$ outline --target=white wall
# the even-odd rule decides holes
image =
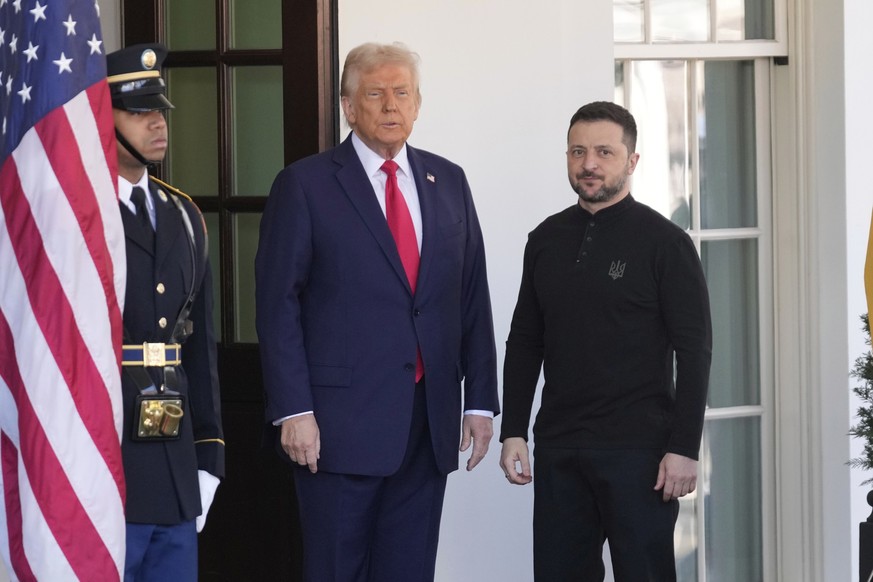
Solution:
[[[777,569],[773,579],[812,582],[856,579],[857,566],[852,561],[851,478],[846,462],[850,456],[848,370],[848,273],[846,249],[847,209],[845,78],[842,64],[848,51],[844,41],[844,8],[850,0],[824,3],[818,0],[793,0],[789,2],[789,67],[774,67],[774,153],[776,193],[774,200],[775,302],[776,424],[776,484],[775,543],[768,552]]]
[[[843,12],[846,2],[821,3],[814,0],[808,2],[811,29],[805,45],[809,51],[809,85],[805,94],[812,118],[803,137],[808,141],[805,150],[809,155],[807,173],[810,201],[806,236],[811,243],[809,260],[811,324],[807,329],[817,337],[812,343],[819,351],[810,357],[811,367],[810,389],[819,393],[812,403],[819,406],[817,422],[812,422],[813,447],[820,460],[809,466],[820,468],[820,474],[812,477],[814,493],[822,496],[812,504],[814,508],[807,517],[814,523],[813,538],[822,546],[821,580],[849,580],[857,576],[857,566],[850,564],[851,550],[845,546],[851,543],[851,504],[846,494],[851,495],[849,471],[846,464],[850,454],[850,440],[847,436],[849,395],[845,385],[848,348],[846,320],[857,321],[857,314],[849,314],[845,301],[848,292],[846,249],[845,245],[847,198],[845,132],[847,128],[844,98],[847,92],[842,68],[834,64],[844,62],[846,55],[840,36],[843,32]]]
[[[573,204],[576,198],[567,181],[565,159],[566,133],[570,117],[585,102],[613,97],[612,0],[557,0],[535,3],[525,0],[457,0],[396,2],[389,0],[339,0],[339,51],[341,64],[349,49],[364,42],[403,42],[421,55],[423,105],[409,143],[445,156],[466,168],[485,236],[500,364],[518,289],[523,248],[529,231],[548,215]],[[497,580],[524,582],[532,580],[531,535],[532,487],[509,486],[498,467],[499,447],[496,437],[484,462],[470,474],[462,470],[449,476],[436,578],[442,582]]]
[[[873,37],[869,30],[869,23],[873,21],[873,4],[868,0],[845,0],[844,12],[845,26],[846,162],[846,244],[848,291],[847,303],[849,343],[847,371],[853,366],[855,358],[871,348],[865,345],[858,316],[867,311],[864,293],[863,273],[873,198],[869,167],[873,154],[873,116],[870,112],[869,98],[873,91],[873,77],[869,73],[869,57],[873,52]],[[858,544],[858,523],[865,520],[872,511],[865,498],[870,486],[862,487],[860,482],[873,477],[870,472],[852,471],[851,485],[852,499],[852,565],[856,572],[859,557]],[[852,438],[851,453],[852,458],[862,455],[863,441]],[[853,424],[860,401],[853,395],[850,401],[850,412]],[[860,384],[852,379],[849,386]]]

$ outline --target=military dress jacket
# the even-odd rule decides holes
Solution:
[[[136,400],[140,390],[126,366],[122,372],[124,415],[122,451],[126,483],[126,521],[136,523],[170,525],[192,520],[201,513],[198,468],[220,478],[224,477],[224,450],[217,368],[216,343],[212,320],[213,295],[211,273],[207,261],[199,260],[206,246],[206,230],[199,209],[188,199],[150,182],[150,190],[155,207],[156,224],[153,249],[136,217],[124,204],[120,204],[126,239],[127,281],[123,318],[126,344],[149,342],[175,343],[172,334],[179,314],[193,286],[199,285],[189,316],[193,324],[193,333],[182,345],[182,365],[177,367],[177,380],[173,387],[184,398],[184,411],[179,439],[153,442],[134,441],[133,437]],[[160,368],[148,368],[156,383],[161,381]],[[178,200],[188,217],[186,222],[174,199]]]

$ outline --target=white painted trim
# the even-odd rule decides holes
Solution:
[[[721,420],[737,418],[748,418],[757,416],[759,417],[765,415],[765,407],[753,405],[712,408],[706,409],[705,417],[707,421],[714,420]]]
[[[786,42],[760,40],[756,41],[749,40],[711,43],[615,43],[615,59],[644,60],[662,60],[679,59],[683,60],[691,58],[704,60],[723,59],[735,59],[785,56],[789,53]]]
[[[761,228],[758,238],[758,263],[759,331],[759,381],[761,398],[760,405],[763,410],[760,432],[761,438],[762,554],[763,580],[775,580],[776,561],[773,549],[777,535],[775,515],[776,500],[775,473],[775,420],[778,414],[775,400],[774,355],[774,273],[773,224],[773,178],[771,90],[771,76],[772,60],[759,58],[755,63],[755,93],[757,177],[757,212],[758,224]]]
[[[777,537],[777,580],[793,581],[853,580],[857,567],[851,560],[848,454],[848,412],[846,324],[845,193],[845,130],[842,37],[842,1],[824,6],[814,0],[798,0],[790,6],[791,58],[787,67],[774,67],[774,195],[776,384],[778,417],[776,429]]]

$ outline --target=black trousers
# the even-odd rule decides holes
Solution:
[[[676,580],[673,533],[679,508],[678,500],[663,502],[660,491],[653,491],[662,454],[660,450],[609,450],[537,447],[535,451],[534,484],[534,569],[536,582],[574,582],[603,581],[605,573],[602,557],[604,540],[609,540],[615,582],[672,582]]]

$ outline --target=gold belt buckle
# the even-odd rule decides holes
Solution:
[[[166,356],[165,343],[153,343],[143,342],[143,366],[150,367],[164,367],[166,364]]]

